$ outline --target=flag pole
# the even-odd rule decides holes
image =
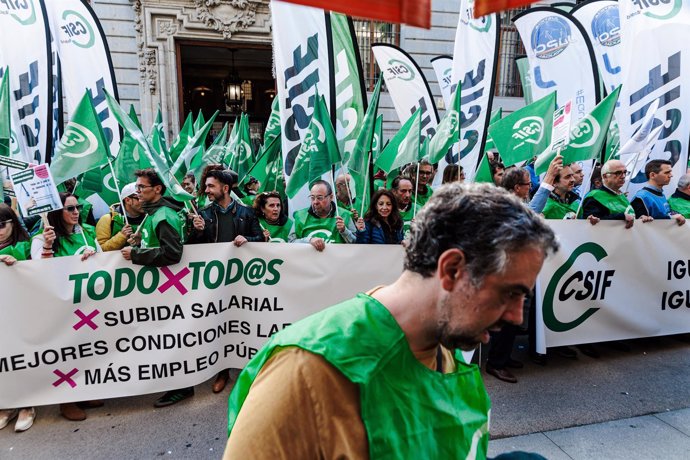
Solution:
[[[332,187],[332,193],[335,193],[335,184],[333,168],[331,166],[330,177],[331,175]],[[335,205],[336,217],[340,217],[339,212],[339,210],[337,204],[337,197],[336,200]]]
[[[587,181],[582,183],[584,184],[587,183],[591,184],[591,180],[593,175],[594,169],[594,164],[592,168],[591,168],[587,178]],[[585,196],[582,196],[576,214],[576,220],[578,217],[584,201]]]
[[[420,165],[418,161],[417,166],[416,176],[415,187],[415,197],[413,207],[413,220],[416,216],[417,203],[418,195],[418,186]]]
[[[369,149],[368,157],[367,166],[365,174],[364,188],[363,193],[361,197],[362,200],[360,217],[362,217],[363,219],[364,213],[364,205],[365,201],[364,198],[366,195],[366,191],[369,184],[368,185],[369,179],[369,165],[371,161],[372,152]]]
[[[121,193],[121,189],[114,170],[110,156],[106,159],[108,160],[108,164],[110,168],[115,187],[118,193],[118,199],[121,205],[122,214],[125,221],[126,225],[130,225],[129,224],[126,211]]]

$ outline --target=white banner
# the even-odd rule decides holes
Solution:
[[[559,107],[571,100],[573,101],[573,126],[595,108],[599,100],[599,84],[594,55],[591,45],[582,26],[566,13],[556,8],[544,7],[534,7],[516,16],[513,21],[518,30],[530,64],[532,92],[535,101],[557,90],[557,103]]]
[[[452,82],[452,71],[453,59],[449,56],[442,55],[431,59],[431,63],[437,78],[443,100],[446,110],[450,107],[452,100],[451,88]]]
[[[61,82],[66,103],[66,109],[70,117],[88,89],[94,107],[104,128],[104,133],[109,143],[111,154],[117,156],[120,143],[120,130],[117,122],[109,110],[105,98],[105,91],[117,98],[117,88],[107,42],[98,20],[89,5],[79,0],[48,0],[45,5],[51,31],[54,37],[61,68]]]
[[[323,253],[316,252],[310,245],[250,243],[239,249],[229,244],[185,246],[182,263],[161,268],[137,266],[123,260],[119,252],[98,254],[83,262],[77,256],[17,263],[10,267],[0,264],[0,287],[3,293],[3,318],[0,325],[0,407],[20,407],[151,393],[199,384],[226,367],[242,368],[271,335],[302,318],[378,285],[393,282],[402,270],[403,248],[371,245],[329,245]]]
[[[324,10],[273,0],[271,4],[271,13],[273,20],[273,47],[281,123],[281,139],[286,181],[290,176],[301,145],[302,138],[308,127],[314,108],[316,92],[324,97],[330,111],[331,97],[331,78],[329,54],[329,43],[327,31],[326,16]],[[297,195],[290,203],[290,212],[310,205],[306,191]]]
[[[52,85],[52,67],[49,32],[41,0],[22,0],[20,1],[0,1],[0,75],[9,65],[11,100],[12,120],[14,133],[24,138],[15,145],[27,149],[22,158],[36,163],[43,163],[52,145],[53,98]]]
[[[688,285],[690,270],[687,249],[690,245],[690,228],[676,225],[675,221],[660,221],[644,224],[638,221],[632,229],[625,229],[621,221],[602,221],[594,227],[585,221],[562,221],[552,220],[548,223],[558,235],[561,247],[557,253],[546,260],[537,282],[537,351],[544,353],[545,347],[549,347],[685,333],[690,332],[690,295]]]
[[[632,137],[653,100],[659,99],[659,105],[654,126],[665,125],[648,159],[668,159],[674,164],[672,183],[664,188],[668,195],[675,190],[677,181],[687,170],[690,127],[688,122],[690,102],[690,90],[686,88],[690,71],[690,55],[686,46],[690,41],[690,2],[681,0],[650,2],[641,2],[630,0],[619,0],[621,31],[621,65],[625,70],[622,79],[623,85],[619,99],[621,106],[618,120],[620,128],[620,142],[622,146]],[[636,192],[646,181],[643,172],[630,180],[629,197]]]
[[[459,19],[454,45],[452,78],[453,88],[461,83],[461,113],[459,162],[463,167],[468,182],[473,181],[486,140],[495,83],[499,33],[499,20],[496,14],[474,19],[474,0],[461,0]]]

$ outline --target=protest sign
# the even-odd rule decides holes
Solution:
[[[561,150],[567,146],[570,140],[570,130],[572,101],[569,101],[554,112],[552,130],[551,151],[557,151]]]
[[[24,216],[33,216],[60,209],[62,206],[58,191],[52,178],[47,164],[41,164],[41,165],[21,171],[11,176],[11,180],[21,211]]]

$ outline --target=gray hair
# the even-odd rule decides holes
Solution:
[[[554,233],[544,220],[521,202],[519,198],[490,184],[470,184],[452,183],[443,186],[437,190],[413,221],[409,243],[406,248],[405,269],[429,278],[436,271],[438,260],[442,253],[451,248],[461,249],[464,253],[470,278],[474,286],[480,286],[486,275],[503,273],[510,255],[529,246],[537,246],[547,255],[558,250],[558,244]]]
[[[678,182],[677,188],[681,190],[686,189],[690,184],[690,174],[683,174],[685,175],[681,176]]]

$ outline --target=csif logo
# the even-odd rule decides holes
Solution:
[[[585,254],[593,256],[597,262],[608,256],[604,248],[594,242],[587,242],[576,248],[565,263],[557,269],[549,282],[545,292],[542,307],[544,323],[551,330],[555,332],[565,332],[575,328],[580,325],[597,312],[600,308],[589,308],[577,318],[568,322],[563,322],[556,317],[554,303],[556,299],[562,303],[570,300],[591,302],[605,299],[607,289],[611,286],[615,270],[578,270],[566,278],[567,273],[579,257]]]
[[[549,16],[536,23],[531,35],[531,46],[535,54],[538,59],[550,59],[562,53],[572,41],[570,26],[565,20],[557,16]]]
[[[460,19],[461,23],[466,25],[475,30],[479,32],[487,32],[491,29],[492,21],[492,15],[486,15],[479,18],[474,18],[474,0],[470,0],[468,6],[462,14]]]
[[[324,143],[326,138],[325,129],[318,120],[313,116],[311,121],[313,128],[308,131],[303,142],[304,146],[303,150],[306,156],[306,152],[318,152],[319,150],[317,142]],[[316,130],[316,134],[313,132]]]
[[[0,0],[0,14],[8,14],[15,20],[22,25],[26,26],[34,24],[36,21],[36,12],[34,4],[34,0]]]
[[[597,120],[588,113],[571,131],[571,140],[569,146],[573,148],[584,148],[593,146],[601,133],[601,128]]]
[[[618,5],[611,5],[603,8],[594,15],[591,25],[592,34],[601,45],[607,47],[611,47],[619,44],[621,40],[620,29],[620,22]]]
[[[544,129],[544,122],[542,118],[535,116],[528,116],[517,121],[513,126],[513,132],[512,137],[517,141],[522,141],[515,145],[513,149],[514,150],[518,149],[526,143],[533,144],[537,144],[542,141]]]
[[[61,155],[77,159],[85,157],[95,152],[98,147],[98,141],[94,134],[87,128],[75,122],[70,122],[67,127],[60,141],[58,148]],[[69,150],[67,153],[62,150]]]
[[[80,48],[89,48],[93,46],[95,42],[95,37],[93,29],[87,19],[77,12],[72,10],[65,10],[62,15],[63,25],[62,23],[61,30],[68,37],[60,42],[65,43],[71,43]]]
[[[632,4],[638,8],[638,12],[642,12],[644,16],[654,19],[661,20],[668,20],[674,18],[682,9],[683,0],[632,0]]]
[[[409,64],[397,59],[392,59],[387,62],[389,66],[385,71],[390,75],[392,80],[396,78],[405,81],[412,81],[415,77],[415,73]]]

